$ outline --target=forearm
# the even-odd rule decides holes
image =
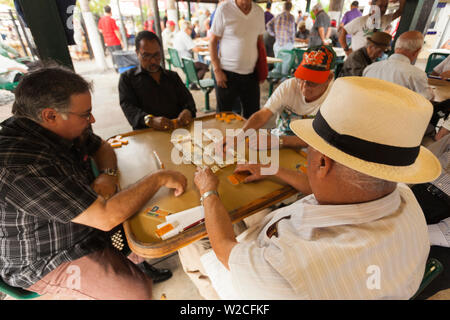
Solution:
[[[325,42],[325,32],[323,27],[319,27],[318,31],[319,35],[319,36],[324,44]]]
[[[237,243],[230,217],[219,197],[216,195],[211,195],[204,200],[205,220],[205,224],[209,239],[210,239],[211,245],[217,257],[226,268],[229,269],[228,260],[232,249]]]
[[[278,171],[275,176],[286,183],[290,185],[300,192],[305,195],[308,195],[312,193],[312,192],[307,175],[301,172],[283,168],[280,167]]]
[[[341,47],[345,49],[347,46],[346,37],[347,33],[343,27],[339,36],[339,39],[338,39],[341,46]]]
[[[161,171],[158,171],[143,178],[134,184],[116,194],[107,200],[100,196],[92,205],[81,214],[71,221],[86,225],[105,231],[109,231],[135,214],[155,194],[164,183]]]
[[[210,42],[209,49],[210,54],[211,62],[212,65],[214,70],[221,70],[220,60],[219,60],[217,47],[218,43],[218,38],[214,36],[213,37]]]
[[[243,130],[244,132],[250,129],[254,129],[257,130],[264,126],[272,116],[273,114],[269,109],[265,108],[263,108],[257,112],[252,115],[243,126]]]

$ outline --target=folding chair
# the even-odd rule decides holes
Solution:
[[[204,112],[209,112],[210,110],[209,98],[209,94],[214,88],[214,79],[211,78],[199,80],[196,72],[194,63],[192,59],[182,58],[182,62],[184,66],[184,70],[186,74],[186,76],[190,83],[194,83],[198,85],[204,94],[205,100],[205,107]]]

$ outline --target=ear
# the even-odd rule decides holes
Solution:
[[[50,108],[46,108],[41,111],[41,115],[42,121],[43,123],[51,126],[56,124],[57,119],[58,115],[56,111],[54,109]]]
[[[325,178],[330,172],[334,162],[335,161],[323,154],[320,154],[319,158],[318,159],[318,165],[317,176],[320,178]]]

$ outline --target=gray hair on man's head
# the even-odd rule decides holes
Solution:
[[[190,21],[185,20],[184,22],[183,20],[181,27],[183,31],[184,31],[189,28],[192,28],[192,25]]]
[[[27,118],[39,123],[42,122],[41,111],[46,108],[52,108],[59,112],[66,112],[70,110],[71,97],[74,95],[88,93],[92,90],[92,84],[88,82],[83,78],[72,70],[54,63],[43,63],[29,70],[32,72],[27,73],[20,81],[15,91],[15,101],[12,108],[12,112],[15,116]]]
[[[414,31],[408,31],[399,36],[395,44],[395,50],[399,49],[404,50],[411,52],[421,49],[424,43],[424,36],[420,32]]]
[[[322,4],[320,3],[318,3],[314,5],[312,9],[313,11],[316,10],[322,10],[323,8]]]
[[[358,171],[356,171],[337,162],[334,162],[336,173],[342,180],[344,182],[365,192],[372,193],[383,193],[387,189],[391,187],[395,182],[388,181],[367,175]]]

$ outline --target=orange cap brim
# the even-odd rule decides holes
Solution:
[[[306,68],[302,65],[300,65],[297,69],[294,74],[296,78],[300,79],[317,83],[322,83],[326,82],[330,73],[330,71],[319,71]]]

